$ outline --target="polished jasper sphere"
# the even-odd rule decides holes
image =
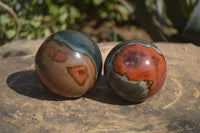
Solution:
[[[107,83],[118,95],[127,100],[134,102],[141,102],[145,100],[159,91],[163,85],[166,78],[166,62],[164,57],[158,48],[154,45],[148,42],[140,40],[132,40],[130,41],[122,42],[112,49],[108,55],[105,62],[104,66],[104,70],[105,78]]]
[[[35,64],[36,72],[39,78],[46,87],[51,91],[61,96],[71,98],[79,97],[86,93],[89,89],[93,88],[98,79],[101,74],[102,64],[102,57],[100,51],[98,47],[88,36],[83,33],[76,31],[68,30],[64,30],[66,31],[61,31],[54,34],[48,37],[43,43],[40,47],[36,55],[35,60]]]

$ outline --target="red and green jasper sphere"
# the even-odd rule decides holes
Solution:
[[[142,102],[151,96],[155,94],[160,90],[164,83],[166,78],[166,62],[164,57],[160,50],[154,45],[148,42],[140,40],[132,40],[130,41],[122,42],[112,49],[108,55],[105,62],[104,66],[104,70],[105,78],[107,83],[118,95],[127,100],[134,102]]]
[[[68,30],[64,30],[66,31],[61,31],[51,35],[44,41],[37,52],[35,59],[35,64],[36,72],[39,78],[44,85],[52,92],[61,96],[69,98],[74,98],[79,97],[85,94],[89,89],[93,88],[98,79],[101,74],[102,64],[102,57],[100,51],[98,47],[88,36],[83,33],[76,31]]]

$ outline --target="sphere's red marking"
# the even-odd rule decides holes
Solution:
[[[58,49],[57,51],[55,47],[51,47],[49,51],[49,55],[51,56],[53,61],[62,62],[63,62],[67,60],[67,58],[66,54],[59,50]]]
[[[147,89],[149,89],[149,95],[153,95],[154,94],[161,88],[164,83],[166,76],[166,63],[164,57],[151,47],[146,47],[142,45],[138,44],[132,44],[134,45],[130,45],[123,47],[123,49],[115,55],[113,62],[113,64],[115,72],[116,72],[122,76],[126,76],[127,79],[133,81],[143,81],[147,83]]]
[[[83,85],[87,79],[88,78],[88,74],[87,67],[82,65],[78,65],[76,66],[69,66],[68,65],[67,70],[69,73],[73,78],[79,85]]]

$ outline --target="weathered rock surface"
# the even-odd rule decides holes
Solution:
[[[123,100],[113,93],[104,82],[104,77],[102,76],[96,87],[87,93],[84,97],[76,99],[63,99],[48,92],[40,82],[37,77],[34,70],[34,57],[35,53],[42,42],[42,40],[35,41],[17,41],[3,46],[0,50],[0,124],[0,132],[7,133],[11,133],[28,132],[32,133],[39,132],[53,133],[57,132],[61,133],[72,132],[82,133],[83,132],[99,132],[106,132],[110,133],[123,132],[137,132],[148,133],[152,132],[156,133],[173,132],[185,132],[200,133],[200,52],[200,48],[191,44],[159,43],[155,43],[163,53],[166,58],[168,70],[167,79],[164,86],[156,95],[144,102],[139,104],[134,104]],[[104,60],[110,49],[116,45],[116,43],[102,43],[99,44]]]

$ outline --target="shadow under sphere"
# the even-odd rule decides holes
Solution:
[[[7,83],[9,87],[18,93],[26,96],[42,100],[54,100],[56,101],[65,100],[65,99],[54,94],[48,91],[40,81],[37,76],[36,72],[33,70],[28,70],[26,71],[22,71],[11,74],[7,79]]]
[[[42,100],[51,100],[55,101],[70,100],[75,100],[79,98],[64,98],[57,95],[47,90],[45,87],[38,78],[36,73],[35,70],[28,70],[26,71],[22,71],[11,74],[7,79],[7,82],[8,86],[16,92],[23,95],[34,98]],[[89,98],[89,99],[103,103],[111,104],[116,105],[125,105],[136,104],[138,103],[133,103],[125,100],[115,94],[115,92],[110,89],[105,82],[104,77],[105,76],[101,76],[98,82],[95,87],[88,91],[83,97]]]

